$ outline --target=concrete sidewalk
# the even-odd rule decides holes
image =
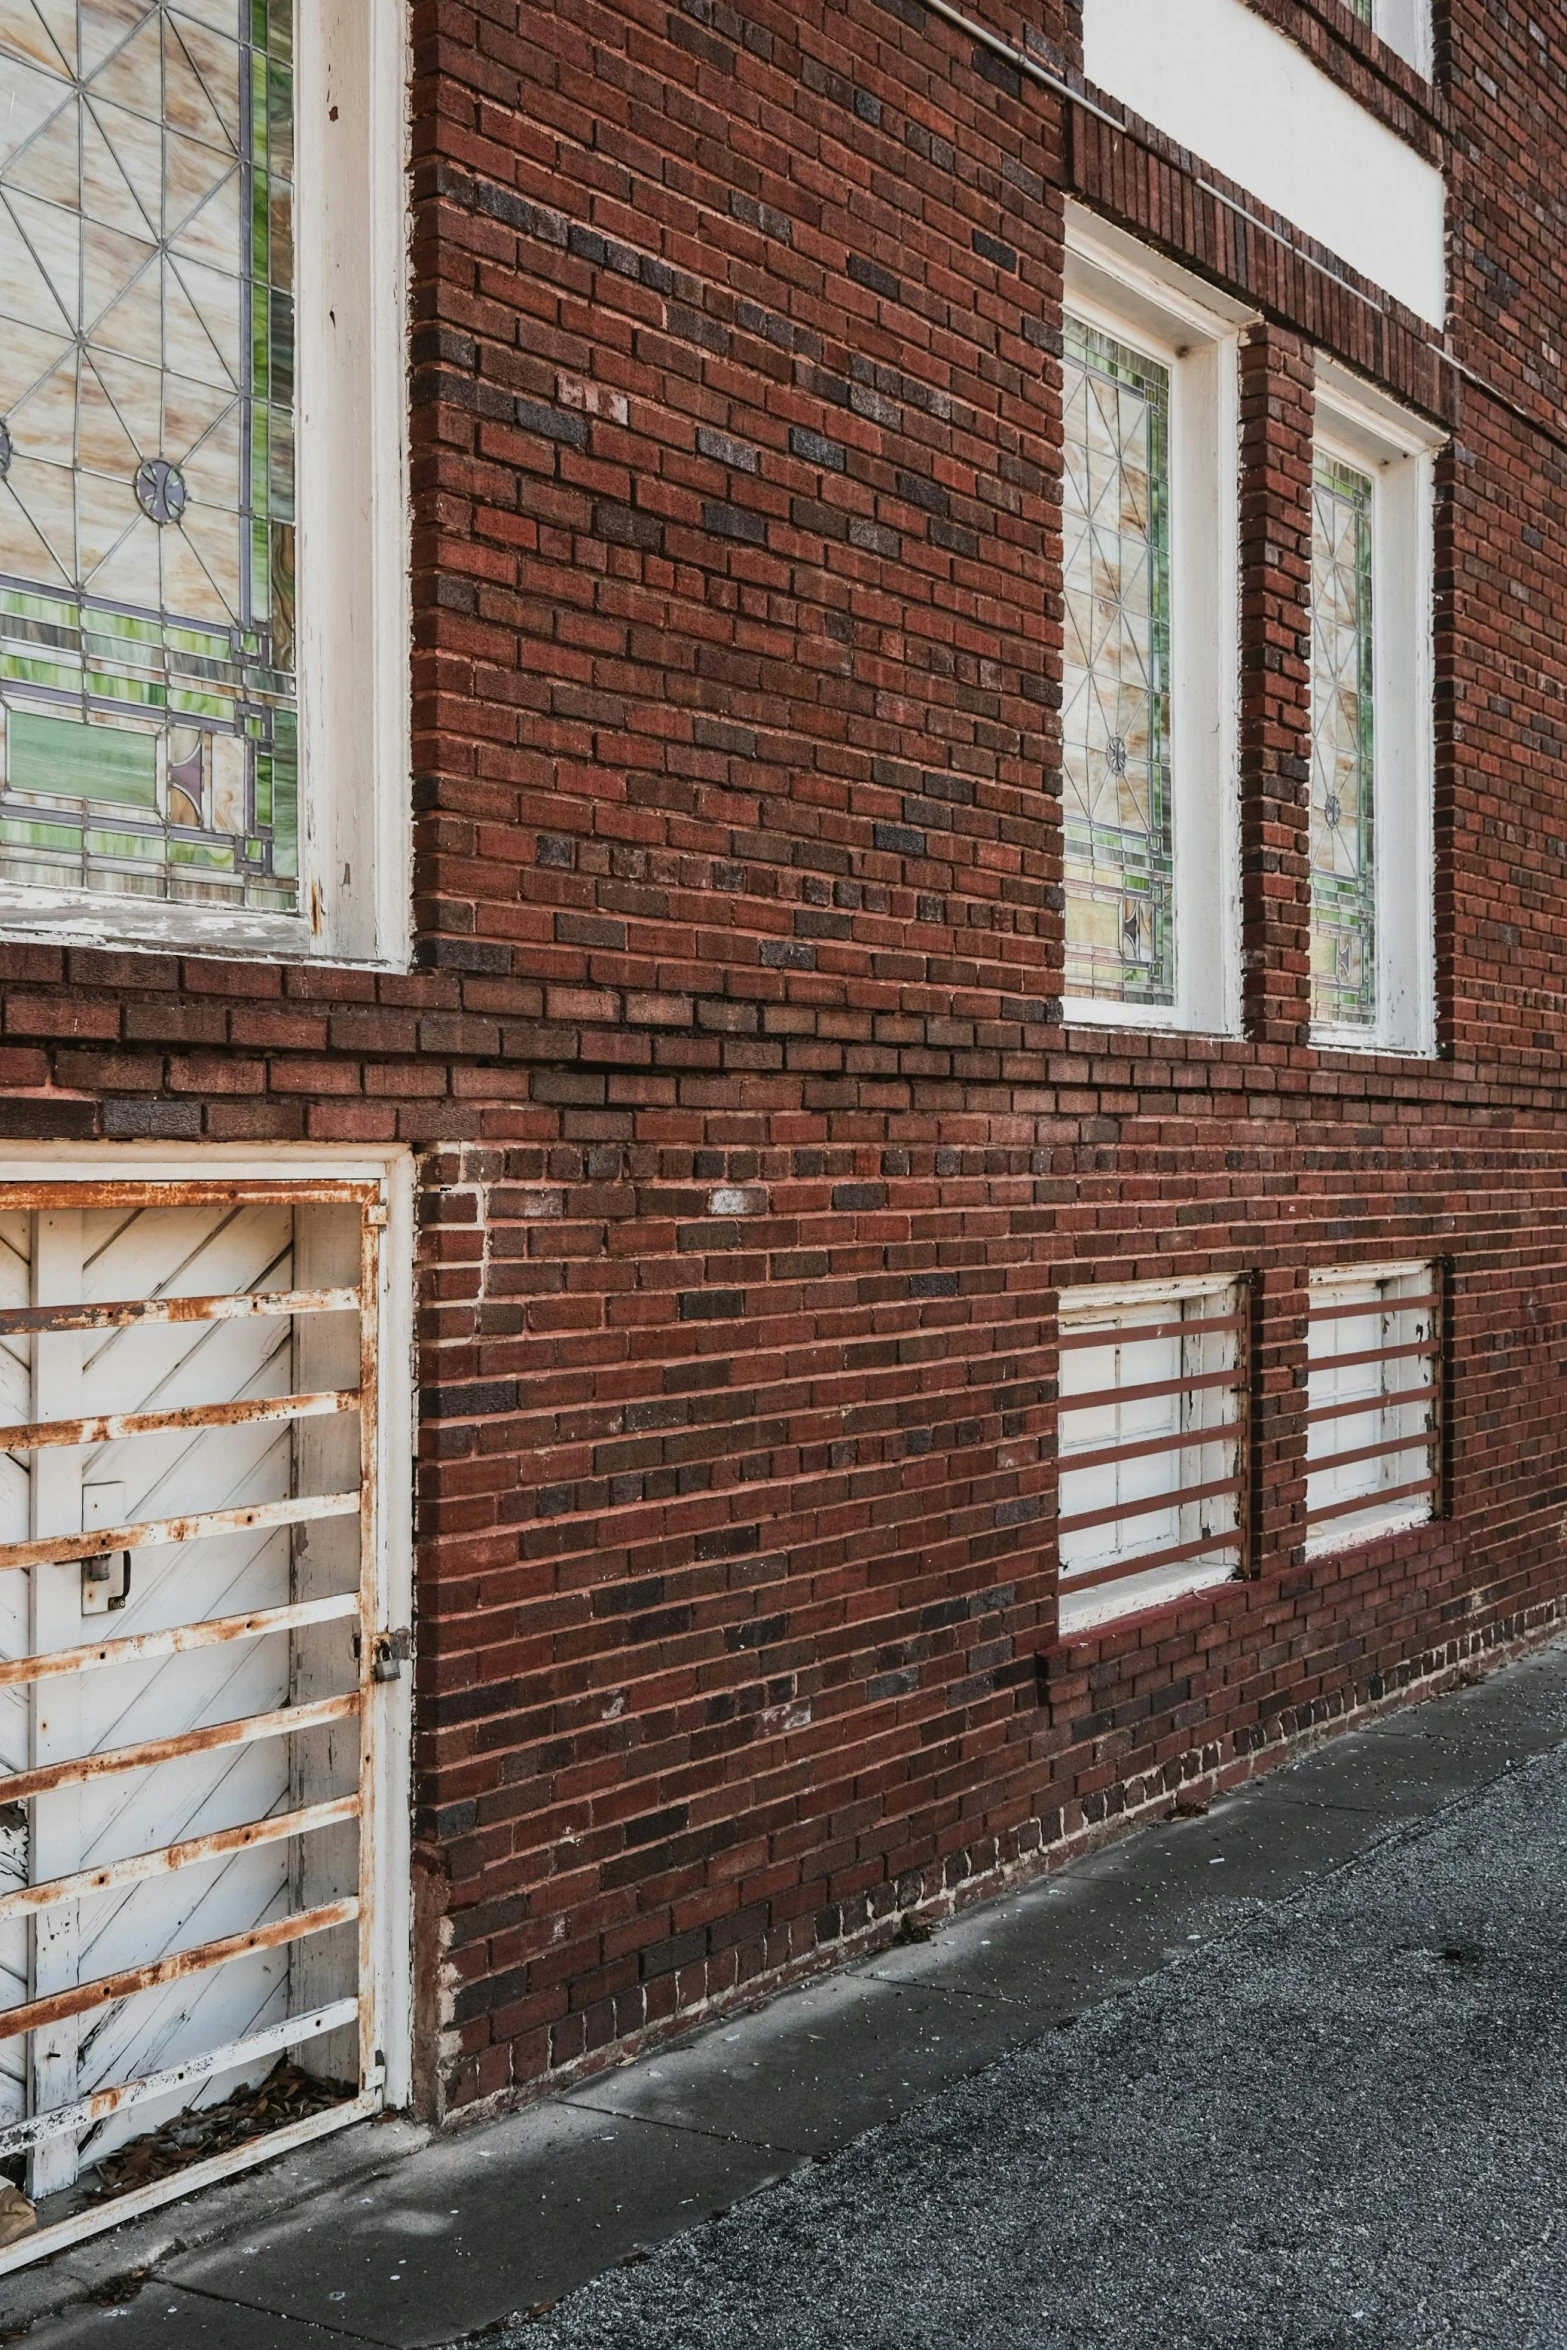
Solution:
[[[516,2118],[436,2142],[398,2122],[358,2131],[0,2286],[0,2334],[39,2350],[200,2342],[234,2350],[326,2350],[355,2342],[418,2350],[484,2329],[530,2350],[880,2350],[1116,2350],[1124,2342],[1202,2345],[1567,2345],[1567,2269],[1558,2235],[1567,2184],[1567,1645],[1319,1750],[1189,1822],[1151,1828],[1017,1896]]]

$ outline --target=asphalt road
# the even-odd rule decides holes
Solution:
[[[1392,1836],[1288,1900],[1238,1905],[1226,1930],[958,2085],[945,2088],[825,2162],[806,2163],[735,2210],[578,2289],[547,2314],[490,2333],[497,2350],[1149,2350],[1332,2350],[1567,2349],[1567,1750],[1556,1749]]]

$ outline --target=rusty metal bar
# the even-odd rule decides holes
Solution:
[[[111,1890],[120,1885],[139,1882],[270,1843],[300,1836],[359,1816],[360,1804],[357,1793],[202,1836],[183,1840],[115,1862],[81,1870],[0,1896],[0,1919],[34,1913]]]
[[[249,2066],[260,2058],[296,2047],[356,2020],[359,2000],[347,1997],[307,2013],[281,2022],[155,2073],[100,2091],[0,2129],[0,2159],[5,2159],[59,2135],[81,2135],[128,2106],[173,2093],[228,2070]]]
[[[238,1292],[220,1296],[169,1297],[75,1305],[0,1308],[0,1335],[45,1334],[155,1324],[177,1324],[224,1321],[258,1316],[275,1318],[304,1313],[353,1310],[359,1304],[359,1292],[351,1289],[323,1289],[311,1291]]]
[[[1078,1571],[1063,1565],[1060,1576],[1060,1586],[1063,1594],[1137,1576],[1210,1552],[1242,1549],[1245,1531],[1238,1527],[1226,1533],[1208,1535],[1154,1552],[1111,1563],[1096,1569]]]
[[[340,1696],[210,1725],[160,1739],[146,1741],[41,1766],[0,1779],[0,1804],[25,1800],[66,1785],[84,1784],[106,1775],[142,1768],[185,1756],[305,1731],[359,1712],[362,1700],[358,1688]]]
[[[226,1178],[211,1176],[191,1179],[132,1179],[9,1181],[0,1183],[0,1209],[51,1210],[87,1207],[224,1205],[253,1203],[362,1204],[380,1198],[380,1183],[374,1179],[320,1178]]]
[[[1136,1343],[1175,1337],[1193,1337],[1216,1333],[1239,1332],[1244,1328],[1244,1318],[1237,1314],[1217,1318],[1187,1321],[1175,1320],[1149,1324],[1108,1325],[1080,1330],[1063,1328],[1058,1337],[1058,1346],[1062,1350]]]
[[[145,1434],[194,1431],[343,1414],[358,1409],[358,1390],[337,1390],[220,1404],[198,1405],[147,1412],[97,1416],[76,1420],[0,1425],[0,1450],[33,1451],[47,1447],[107,1443]]]
[[[1127,1443],[1077,1452],[1068,1447],[1057,1447],[1058,1474],[1063,1477],[1077,1472],[1174,1451],[1197,1450],[1208,1444],[1236,1443],[1243,1432],[1242,1419],[1237,1418],[1203,1428],[1185,1429]]]
[[[1308,1372],[1325,1373],[1383,1362],[1434,1356],[1437,1347],[1434,1336],[1422,1339],[1347,1353],[1308,1358]]]
[[[34,1683],[63,1675],[194,1650],[358,1615],[358,1593],[347,1593],[333,1597],[289,1604],[278,1608],[179,1625],[168,1629],[79,1647],[0,1661],[0,1686]]]
[[[291,1525],[357,1513],[361,1505],[358,1492],[306,1496],[171,1519],[142,1522],[0,1546],[0,1571],[61,1563],[73,1563],[88,1554],[155,1547],[255,1528]]]
[[[1434,1292],[1410,1297],[1396,1296],[1350,1304],[1308,1307],[1307,1321],[1323,1322],[1331,1320],[1405,1313],[1413,1310],[1436,1309],[1442,1301]]]
[[[1423,1479],[1396,1487],[1376,1489],[1340,1502],[1314,1509],[1308,1504],[1305,1518],[1308,1524],[1382,1508],[1390,1503],[1436,1490],[1439,1480],[1434,1474]]]
[[[1225,1479],[1185,1488],[1174,1488],[1141,1500],[1125,1501],[1103,1509],[1062,1516],[1058,1519],[1058,1535],[1121,1522],[1130,1522],[1168,1509],[1227,1494],[1239,1494],[1244,1482],[1238,1474]]]
[[[1078,1411],[1184,1393],[1227,1388],[1239,1393],[1237,1369],[1231,1367],[1218,1371],[1160,1381],[1120,1385],[1111,1388],[1059,1395],[1060,1412]]]
[[[235,1958],[283,1946],[356,1920],[361,1906],[356,1895],[210,1942],[145,1965],[76,1985],[0,2013],[0,2039],[12,2038],[227,1963]]]
[[[1339,1467],[1404,1453],[1429,1452],[1436,1442],[1436,1431],[1426,1426],[1406,1436],[1391,1438],[1375,1444],[1332,1452],[1313,1457],[1308,1450],[1305,1472],[1308,1478]]]
[[[1309,1408],[1301,1416],[1307,1426],[1321,1421],[1399,1408],[1419,1402],[1436,1400],[1438,1388],[1433,1384],[1426,1387],[1388,1390],[1380,1388],[1352,1398]]]

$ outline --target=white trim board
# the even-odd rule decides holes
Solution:
[[[1428,321],[1440,327],[1446,315],[1445,194],[1442,174],[1313,65],[1303,52],[1240,0],[1084,0],[1084,67],[1087,77]]]

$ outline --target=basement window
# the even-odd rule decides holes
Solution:
[[[1083,1291],[1062,1300],[1060,1323],[1059,1519],[1060,1629],[1065,1636],[1233,1578],[1240,1568],[1243,1547],[1245,1334],[1244,1287],[1230,1281]]]
[[[1436,1268],[1428,1262],[1329,1272],[1312,1276],[1308,1319],[1307,1522],[1309,1548],[1322,1551],[1431,1518],[1438,1490],[1440,1294]]]

